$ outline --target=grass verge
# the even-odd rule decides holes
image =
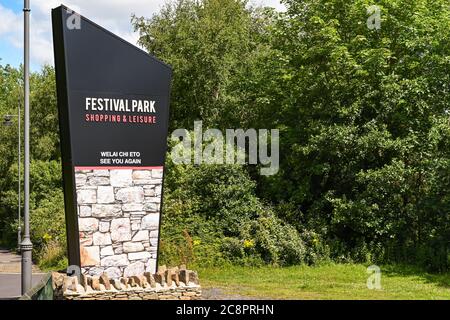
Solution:
[[[256,298],[279,299],[339,299],[358,300],[365,299],[372,300],[399,299],[403,300],[418,299],[422,300],[435,299],[450,299],[450,273],[440,274],[430,274],[416,268],[408,266],[381,266],[381,290],[370,290],[367,286],[367,280],[369,276],[367,272],[367,266],[359,264],[329,264],[314,267],[306,266],[296,266],[283,268],[267,267],[254,268],[248,267],[229,266],[217,268],[198,268],[201,283],[204,288],[217,288],[226,294],[247,296]]]

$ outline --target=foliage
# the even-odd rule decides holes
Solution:
[[[134,16],[131,22],[140,35],[140,45],[174,67],[170,128],[191,128],[194,120],[202,120],[206,128],[264,128],[280,130],[280,169],[277,175],[262,178],[255,166],[211,165],[173,165],[169,158],[166,165],[165,194],[161,240],[161,261],[168,264],[185,263],[203,265],[233,264],[254,265],[316,264],[331,260],[336,262],[395,263],[401,262],[419,264],[432,271],[447,271],[450,265],[450,38],[450,8],[447,0],[380,0],[375,3],[381,8],[381,30],[369,29],[367,8],[374,3],[367,0],[284,0],[288,10],[284,13],[251,6],[243,0],[172,0],[151,18]],[[31,76],[32,164],[31,206],[36,257],[52,264],[63,260],[56,247],[64,248],[63,203],[61,193],[59,144],[53,67],[45,67]],[[17,134],[14,126],[0,128],[0,231],[2,243],[14,246],[17,208]],[[15,114],[22,86],[20,69],[0,65],[0,114]]]
[[[245,126],[254,115],[248,105],[242,104],[243,99],[249,102],[256,98],[253,92],[245,87],[241,81],[247,81],[251,87],[253,79],[260,73],[256,65],[266,54],[268,47],[262,37],[268,23],[262,9],[246,9],[247,1],[225,0],[209,0],[203,1],[184,0],[168,2],[152,19],[137,16],[133,16],[133,25],[140,34],[140,44],[150,52],[172,66],[174,71],[171,104],[171,128],[189,128],[195,120],[202,119],[208,127],[228,128],[231,122]]]
[[[44,261],[44,265],[63,265],[65,259],[65,235],[64,202],[61,187],[61,168],[59,150],[58,125],[56,107],[55,77],[53,68],[46,66],[40,72],[31,74],[31,93],[30,97],[31,111],[30,118],[32,125],[31,126],[30,201],[30,219],[31,235],[35,260]],[[16,231],[18,226],[17,213],[18,194],[17,190],[18,176],[17,151],[17,118],[13,118],[13,126],[1,128],[1,137],[0,148],[2,155],[0,162],[0,231],[3,243],[15,248],[17,239]],[[16,115],[18,102],[22,94],[21,89],[21,70],[6,66],[1,68],[0,77],[2,92],[0,110],[0,115],[11,114]],[[22,215],[23,213],[23,186],[22,188]],[[20,173],[23,178],[23,165]],[[21,113],[23,124],[23,109]],[[22,161],[24,156],[21,149]]]
[[[278,128],[281,135],[281,167],[279,176],[264,178],[253,176],[258,185],[259,196],[275,205],[280,218],[301,232],[313,232],[319,236],[321,250],[337,261],[421,261],[433,270],[448,269],[450,207],[448,202],[449,150],[448,139],[449,73],[450,69],[449,46],[450,10],[446,0],[394,1],[378,1],[382,18],[380,31],[367,28],[369,1],[310,1],[286,0],[287,14],[281,14],[246,7],[242,1],[206,1],[177,1],[170,4],[151,19],[134,18],[135,28],[141,32],[140,44],[175,67],[172,123],[185,125],[200,117],[208,126],[221,125],[219,119],[225,119],[228,126]]]
[[[40,270],[44,271],[49,270],[55,270],[60,271],[66,269],[68,265],[66,250],[66,246],[62,245],[59,241],[50,241],[45,244],[38,257]]]
[[[166,263],[180,263],[216,265],[227,262],[256,265],[263,263],[289,265],[303,262],[305,253],[304,243],[295,229],[284,223],[274,215],[270,207],[264,206],[255,194],[255,184],[250,178],[244,167],[237,165],[174,165],[169,157],[167,163],[163,215],[161,251],[161,259]]]
[[[371,30],[366,27],[368,1],[285,1],[289,12],[277,22],[274,47],[284,65],[285,75],[278,80],[284,91],[276,99],[282,106],[274,117],[274,124],[282,124],[282,175],[263,186],[265,195],[274,201],[289,203],[296,210],[289,215],[287,221],[300,227],[306,225],[322,235],[331,246],[333,258],[352,261],[387,260],[417,262],[419,253],[430,249],[428,256],[440,253],[435,263],[426,262],[434,270],[448,268],[450,206],[447,201],[448,187],[436,178],[449,175],[448,115],[449,97],[449,9],[447,1],[377,1],[382,13],[381,30]]]

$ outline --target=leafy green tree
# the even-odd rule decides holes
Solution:
[[[364,246],[379,258],[393,256],[416,256],[405,248],[419,249],[437,237],[448,237],[440,245],[446,261],[449,246],[448,230],[448,219],[450,208],[435,192],[446,190],[435,177],[449,174],[447,141],[449,94],[449,47],[450,11],[447,1],[376,1],[381,10],[381,26],[379,30],[367,28],[369,1],[285,1],[288,13],[277,21],[276,35],[273,43],[284,71],[278,82],[283,91],[276,99],[282,106],[274,118],[281,129],[282,175],[266,182],[264,186],[266,196],[276,202],[289,203],[291,212],[283,213],[288,221],[300,227],[309,226],[325,235],[329,242],[336,245],[335,255],[354,252],[353,258],[362,259],[358,254]]]
[[[59,143],[54,68],[45,65],[40,72],[32,73],[30,79],[30,120],[31,124],[30,141],[31,160],[30,165],[30,198],[31,234],[34,245],[35,259],[40,260],[44,256],[48,259],[53,259],[47,253],[50,243],[52,249],[57,248],[58,260],[64,260],[65,250],[65,236],[64,205],[61,187],[61,169],[59,149]],[[0,160],[0,232],[2,236],[1,242],[16,248],[17,212],[18,195],[17,190],[18,177],[17,150],[18,141],[17,132],[17,118],[12,118],[13,126],[1,128],[0,150],[2,156]],[[22,70],[13,68],[9,66],[0,66],[0,115],[11,114],[17,115],[17,107],[22,98]],[[23,122],[23,107],[21,104]],[[23,149],[21,152],[23,161]]]
[[[153,54],[172,66],[174,71],[171,104],[171,128],[192,128],[194,120],[203,120],[206,126],[224,128],[231,125],[245,126],[254,116],[251,100],[256,98],[252,90],[246,90],[244,82],[250,85],[259,72],[258,67],[268,48],[262,39],[267,29],[266,13],[259,9],[246,8],[247,1],[237,0],[208,0],[202,1],[180,0],[167,3],[158,14],[149,19],[135,16],[133,20],[134,27],[140,34],[140,44]]]

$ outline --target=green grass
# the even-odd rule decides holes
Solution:
[[[399,299],[403,300],[410,299],[450,299],[450,273],[442,274],[430,274],[413,267],[403,266],[387,266],[381,267],[381,290],[369,290],[366,285],[368,276],[366,272],[366,266],[359,264],[329,264],[315,267],[301,266],[283,268],[267,267],[255,268],[234,266],[218,268],[198,268],[201,285],[205,288],[218,288],[227,294],[247,296],[256,298],[279,299],[367,299],[371,300],[388,299]]]

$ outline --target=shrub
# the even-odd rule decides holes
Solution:
[[[62,245],[60,241],[50,240],[43,246],[39,254],[39,268],[42,270],[62,270],[68,267],[68,263],[66,252],[66,247]]]
[[[46,269],[54,268],[58,269],[67,264],[66,251],[66,230],[64,210],[64,202],[62,190],[56,189],[51,192],[47,192],[44,198],[39,201],[34,209],[31,210],[30,219],[31,235],[33,246],[34,255],[39,265]]]
[[[253,247],[247,251],[261,256],[263,262],[279,265],[284,265],[301,264],[305,258],[305,249],[304,244],[299,234],[295,228],[287,224],[283,223],[280,219],[276,217],[270,209],[266,209],[266,211],[260,213],[260,216],[256,219],[248,222],[241,230],[241,237],[244,239],[252,239]]]
[[[186,263],[214,265],[230,262],[237,264],[256,265],[264,263],[287,265],[303,262],[305,257],[305,247],[296,229],[277,218],[270,207],[264,206],[256,194],[256,186],[249,176],[245,167],[237,165],[204,165],[200,167],[192,165],[174,165],[168,160],[162,224],[160,260],[165,263]]]

